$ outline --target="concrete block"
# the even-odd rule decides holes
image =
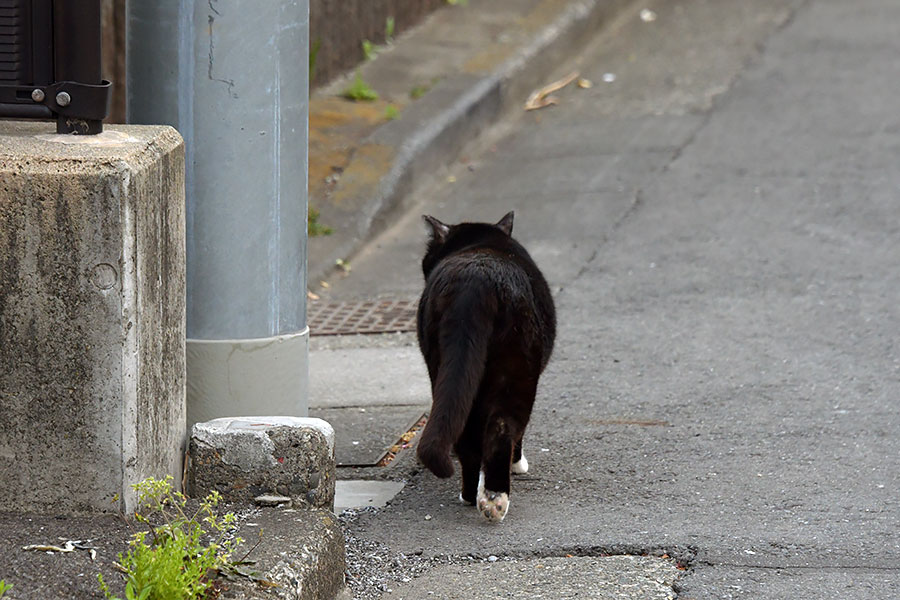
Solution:
[[[243,548],[250,549],[263,531],[263,540],[249,556],[254,561],[253,570],[258,572],[261,578],[279,584],[273,588],[266,588],[248,578],[235,578],[228,581],[228,590],[225,595],[230,600],[351,600],[343,581],[346,568],[344,535],[339,521],[330,511],[323,509],[288,511],[277,509],[264,509],[251,517],[252,527],[242,520],[236,535],[245,540]],[[240,548],[237,555],[244,554]]]
[[[327,423],[319,418],[281,417],[228,417],[195,424],[192,429],[189,448],[188,490],[191,496],[201,497],[216,489],[229,501],[252,503],[257,496],[276,495],[290,498],[295,507],[333,508],[335,484],[334,429]]]
[[[110,126],[99,136],[56,136],[53,123],[2,121],[0,125],[0,480],[0,510],[58,513],[131,510],[136,500],[130,485],[145,477],[171,474],[180,482],[185,433],[184,324],[184,151],[180,135],[170,127]]]

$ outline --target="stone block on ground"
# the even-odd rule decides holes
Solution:
[[[345,543],[342,529],[335,515],[324,509],[289,510],[268,508],[252,516],[252,520],[240,523],[237,535],[245,540],[238,552],[238,557],[260,541],[259,545],[249,554],[248,559],[254,562],[250,570],[255,571],[258,577],[276,586],[263,585],[246,578],[232,578],[226,582],[227,590],[219,597],[223,600],[251,600],[259,598],[277,598],[281,600],[349,600],[344,583],[345,561]]]
[[[56,135],[54,123],[0,121],[0,450],[0,510],[60,514],[97,511],[130,512],[137,502],[131,485],[145,478],[172,475],[180,485],[185,437],[185,260],[184,146],[178,133],[169,126],[110,126],[96,136]]]
[[[226,417],[195,424],[192,430],[189,448],[188,490],[193,497],[202,497],[215,489],[228,501],[252,503],[259,497],[284,496],[295,507],[333,508],[335,481],[334,432],[331,426],[322,419],[276,416],[272,417]]]

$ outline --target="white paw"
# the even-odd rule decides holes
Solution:
[[[493,492],[484,488],[484,476],[483,471],[480,476],[477,498],[477,506],[479,511],[489,522],[498,523],[502,521],[506,515],[509,507],[509,498],[507,493],[503,492]]]
[[[484,495],[478,496],[478,508],[481,513],[489,522],[498,523],[502,521],[506,515],[509,507],[508,493],[485,491]]]
[[[513,463],[511,469],[513,473],[518,474],[524,474],[528,472],[529,466],[528,462],[523,452],[519,461]]]

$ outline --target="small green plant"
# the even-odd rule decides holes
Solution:
[[[456,6],[467,6],[468,2],[468,0],[446,0],[448,4]]]
[[[311,237],[332,235],[333,231],[331,227],[319,223],[319,219],[320,215],[319,211],[309,205],[308,210],[308,236]]]
[[[434,77],[429,83],[416,85],[411,89],[409,94],[411,99],[415,100],[420,98],[426,94],[436,84],[440,81],[441,77]]]
[[[365,38],[361,43],[363,53],[366,60],[373,60],[377,55],[382,47]],[[391,44],[393,40],[393,35],[395,27],[395,22],[393,17],[387,17],[385,27],[385,44]]]
[[[9,590],[13,587],[12,584],[6,584],[5,580],[0,580],[0,598],[2,598],[8,590]]]
[[[378,99],[378,94],[365,82],[363,80],[359,71],[357,71],[353,82],[349,87],[344,90],[343,95],[345,98],[356,101],[373,101]]]
[[[389,104],[385,108],[384,114],[386,119],[391,120],[396,120],[399,116],[399,110],[394,105]]]
[[[378,47],[367,39],[363,39],[361,43],[362,49],[366,60],[373,60],[376,56],[378,52]]]
[[[127,552],[119,554],[118,561],[125,574],[125,600],[196,600],[204,597],[212,585],[210,575],[227,566],[230,555],[241,542],[240,538],[229,539],[228,535],[237,521],[234,512],[219,516],[214,509],[220,500],[220,494],[213,492],[200,502],[199,508],[191,514],[187,514],[187,497],[172,489],[172,476],[162,480],[148,478],[133,486],[138,493],[140,509],[135,514],[136,520],[146,525],[149,529],[135,533],[130,541]],[[108,600],[123,600],[114,596],[101,574],[97,574],[99,585]]]

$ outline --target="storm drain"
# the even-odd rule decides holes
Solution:
[[[374,300],[337,302],[317,301],[310,301],[307,308],[307,318],[311,336],[411,332],[416,330],[416,321],[417,299],[379,299]]]

